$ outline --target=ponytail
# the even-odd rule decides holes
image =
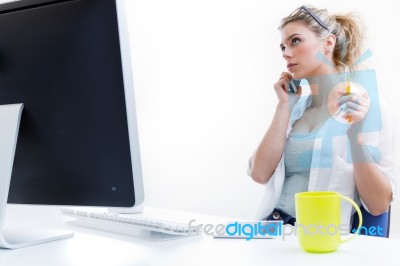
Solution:
[[[332,15],[331,17],[334,22],[332,33],[336,36],[336,44],[333,53],[333,60],[335,65],[338,70],[343,70],[345,66],[349,66],[353,69],[356,68],[355,63],[361,54],[363,47],[363,33],[356,18],[352,13],[347,15]]]

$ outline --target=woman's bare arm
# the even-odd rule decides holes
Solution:
[[[281,159],[285,145],[286,139],[286,134],[290,117],[291,110],[290,107],[287,87],[292,78],[290,74],[286,72],[283,72],[278,82],[274,84],[274,88],[279,100],[272,122],[258,147],[250,160],[250,175],[255,182],[262,184],[267,183],[270,179]],[[296,93],[297,99],[300,97],[302,92],[301,87],[298,87]]]

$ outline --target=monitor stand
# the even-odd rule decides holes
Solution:
[[[139,205],[134,207],[110,207],[108,208],[108,212],[112,213],[125,214],[133,214],[142,213],[144,209],[144,205],[143,203]]]
[[[57,231],[52,231],[36,232],[28,231],[24,232],[18,228],[18,229],[14,231],[4,229],[5,214],[7,203],[15,152],[23,104],[12,104],[10,105],[0,105],[0,248],[14,249],[38,244],[65,238],[72,237],[74,233],[69,233]]]

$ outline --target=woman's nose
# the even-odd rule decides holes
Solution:
[[[282,53],[284,59],[288,59],[293,57],[293,54],[291,50],[287,48],[283,51],[283,55]]]

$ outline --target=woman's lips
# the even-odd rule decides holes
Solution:
[[[287,69],[290,70],[290,68],[291,68],[297,65],[298,64],[290,63],[288,64],[287,65]]]

